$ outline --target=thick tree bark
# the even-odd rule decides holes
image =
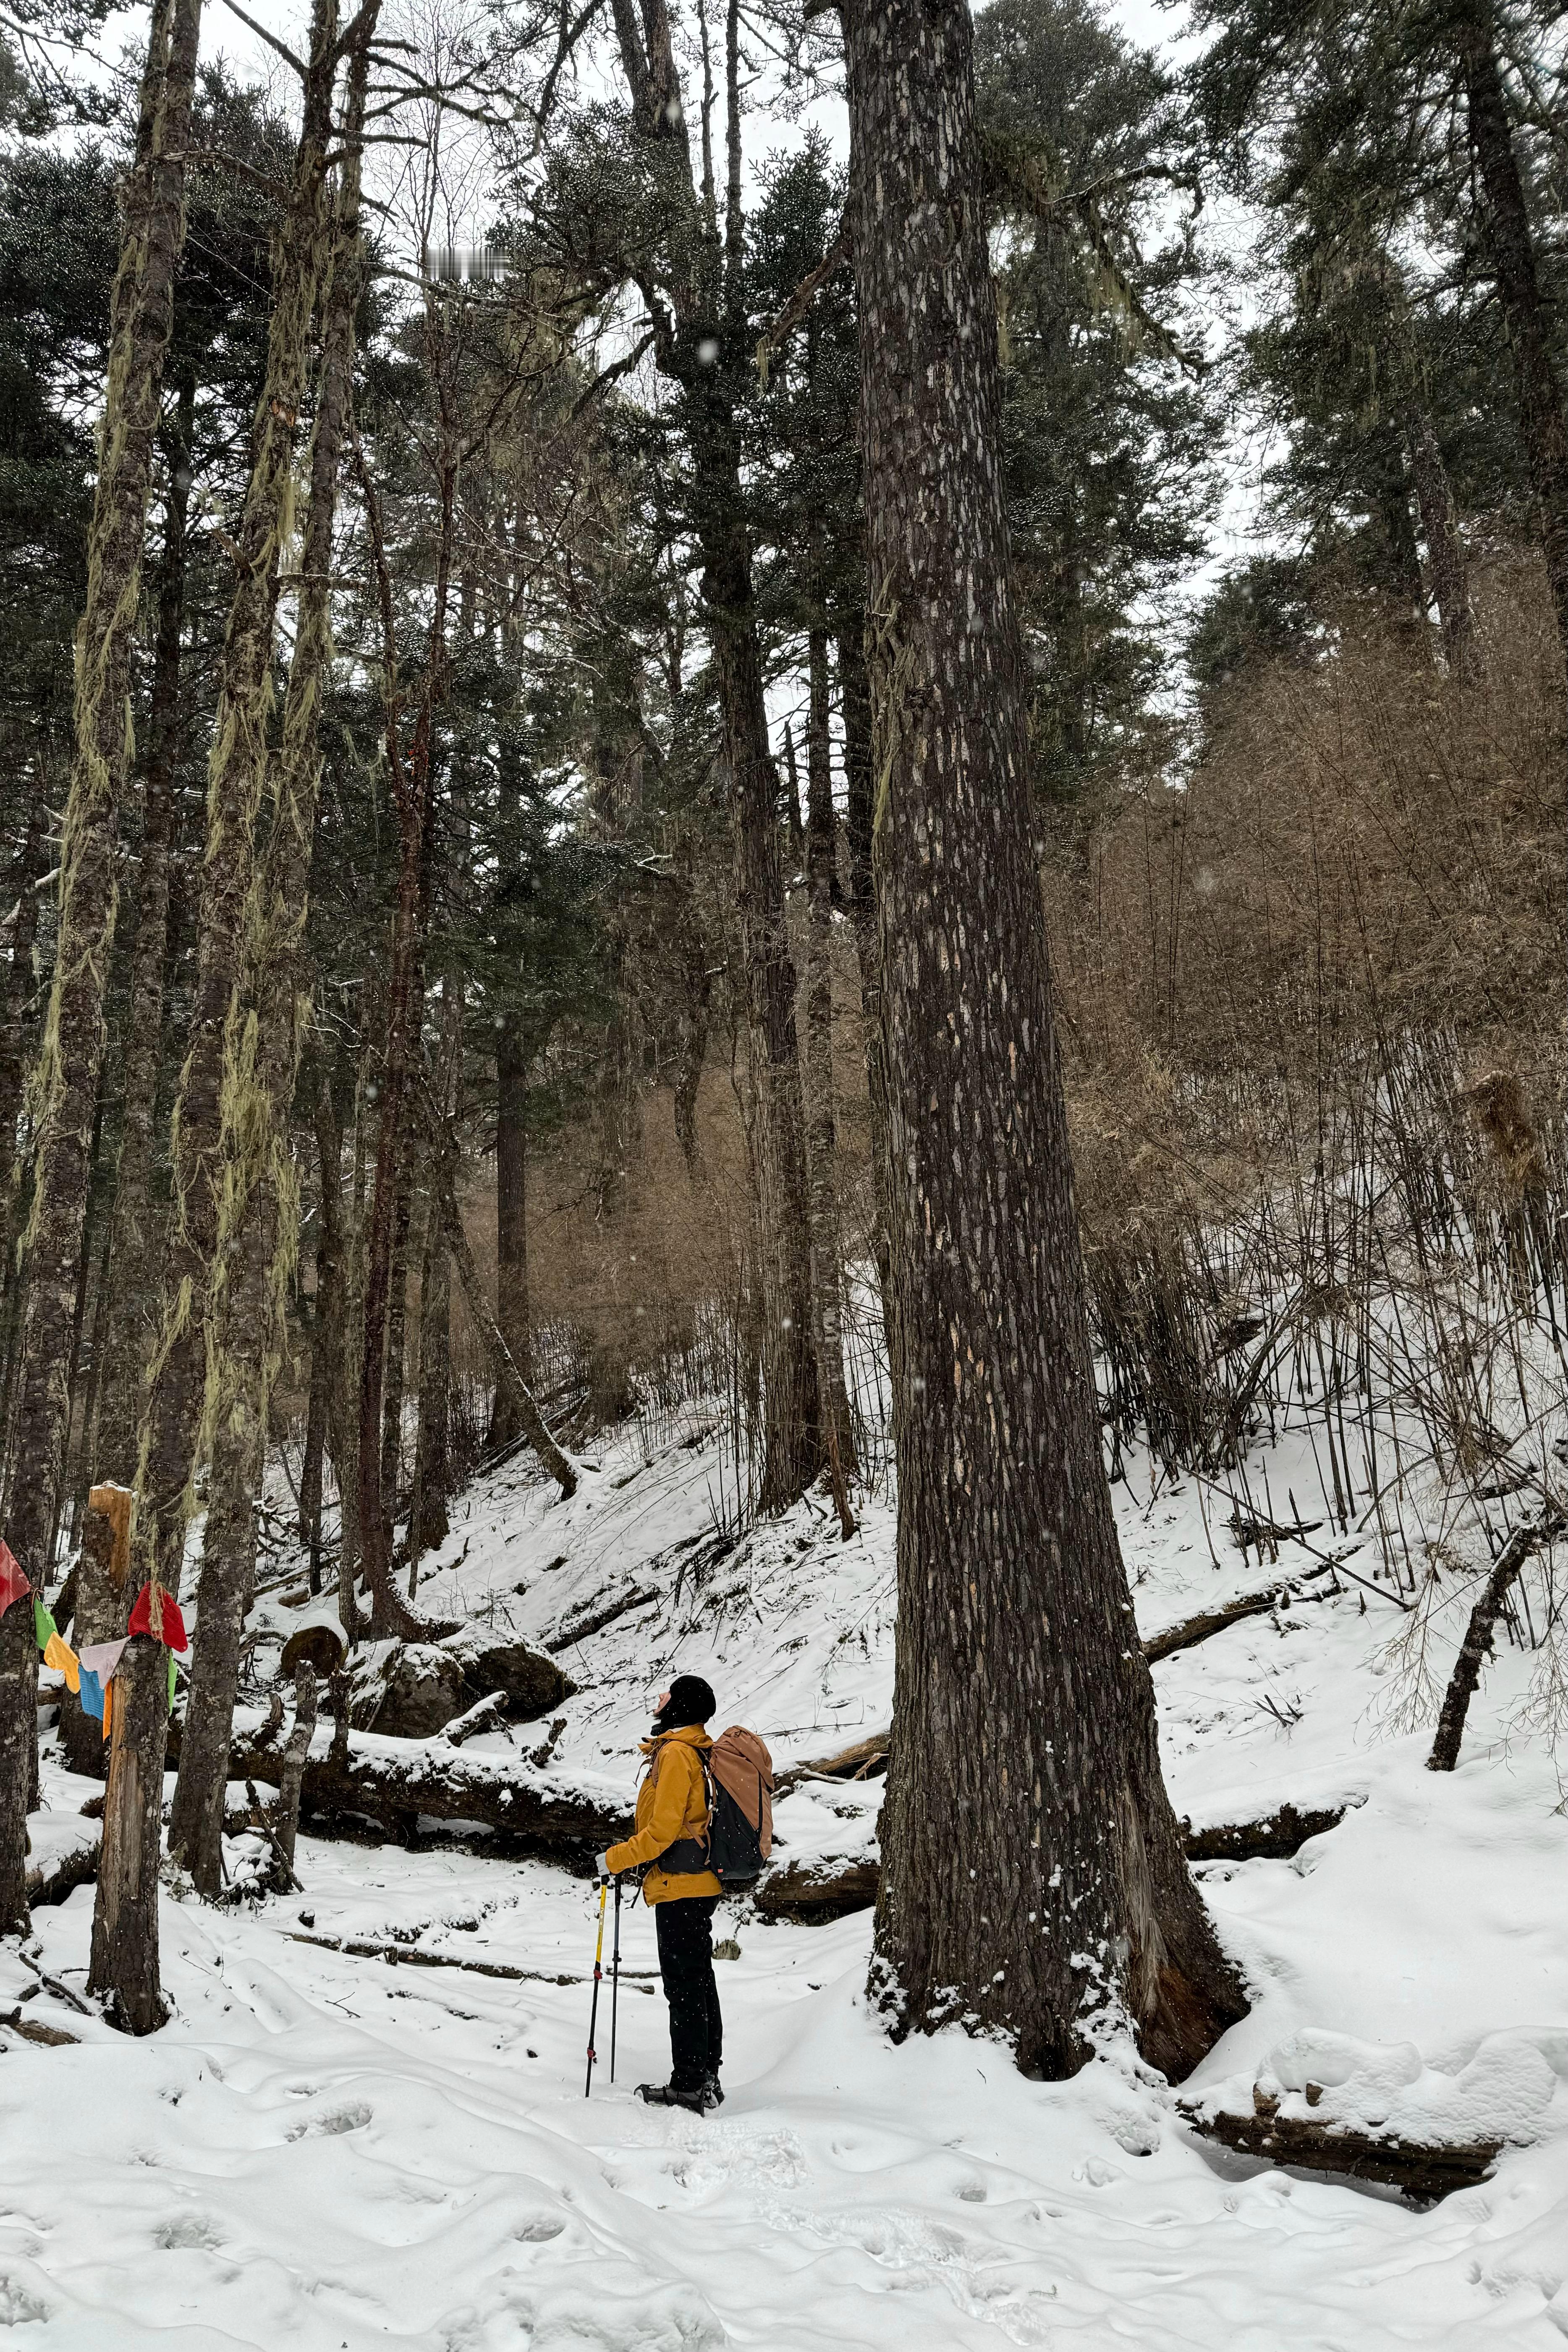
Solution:
[[[765,1512],[784,1511],[809,1486],[827,1459],[814,1349],[810,1278],[810,1223],[802,1087],[795,1012],[795,974],[786,920],[774,771],[770,751],[735,419],[721,391],[689,386],[692,405],[707,407],[695,445],[705,609],[714,656],[732,793],[736,841],[735,892],[740,930],[752,1098],[750,1141],[757,1200],[763,1352],[763,1465],[758,1505]]]
[[[435,1181],[426,1181],[418,1370],[418,1416],[408,1544],[410,1599],[416,1591],[418,1563],[423,1552],[442,1543],[448,1531],[450,1396],[450,1256]],[[435,1089],[437,1109],[447,1125],[456,1115],[463,1054],[464,997],[461,975],[454,967],[445,978],[439,1055]],[[512,1393],[497,1382],[498,1407],[504,1399],[506,1425],[521,1433],[521,1423]],[[525,1349],[522,1358],[513,1354],[504,1322],[497,1318],[513,1361],[526,1381],[526,1296],[523,1315]]]
[[[351,1648],[357,1641],[363,1629],[355,1587],[363,1556],[359,1517],[359,1390],[363,1351],[367,1126],[365,1070],[372,1048],[367,1026],[357,1071],[352,1133],[349,1210],[343,1221],[342,1279],[338,1313],[340,1346],[329,1405],[328,1439],[340,1500],[341,1528],[338,1590],[340,1621]]]
[[[448,406],[447,356],[432,324],[426,339],[442,413],[437,467],[438,522],[428,651],[416,722],[406,753],[403,745],[391,583],[376,500],[367,498],[384,649],[387,761],[399,830],[399,866],[393,921],[384,1047],[380,1081],[376,1155],[364,1263],[363,1344],[360,1362],[357,1491],[359,1534],[364,1579],[370,1595],[372,1633],[377,1637],[416,1635],[421,1628],[393,1586],[390,1507],[382,1481],[382,1412],[386,1339],[402,1160],[405,1156],[424,990],[425,875],[426,838],[434,779],[435,722],[447,688],[447,630],[459,473],[458,437]]]
[[[1523,444],[1540,519],[1548,578],[1565,662],[1568,666],[1568,416],[1552,360],[1537,257],[1498,57],[1491,0],[1470,0],[1456,16],[1457,42],[1465,79],[1469,135],[1485,196],[1486,226],[1513,358]]]
[[[403,1419],[407,1377],[407,1323],[413,1204],[411,1171],[415,1138],[405,1133],[398,1156],[383,1379],[380,1482],[385,1517],[395,1519],[403,1462]]]
[[[872,814],[873,792],[870,688],[866,658],[864,614],[857,612],[837,635],[837,649],[845,741],[848,898],[859,979],[867,1072],[875,1223],[872,1242],[891,1356],[892,1287],[889,1253],[889,1190],[886,1053],[883,1030],[881,963],[872,884]]]
[[[302,579],[279,748],[271,764],[275,807],[265,855],[254,868],[243,923],[243,957],[235,1006],[226,1026],[222,1129],[224,1179],[209,1307],[207,1398],[203,1433],[212,1456],[199,1591],[199,1629],[170,1834],[170,1853],[186,1863],[198,1891],[212,1899],[220,1890],[223,1807],[245,1614],[254,1581],[257,1501],[263,1474],[270,1389],[282,1356],[298,1229],[298,1185],[287,1132],[310,1006],[310,973],[303,930],[320,784],[319,714],[331,664],[330,595],[339,468],[352,395],[353,317],[361,289],[359,157],[369,53],[363,43],[354,53],[334,243],[324,288],[321,382],[311,450],[310,505],[300,559]]]
[[[786,721],[784,735],[784,758],[786,786],[784,812],[788,826],[792,857],[797,866],[803,866],[805,860],[805,834],[799,787],[797,757],[792,726]]]
[[[418,1379],[418,1415],[408,1544],[410,1599],[416,1591],[418,1563],[426,1551],[439,1547],[450,1530],[448,1518],[451,1358],[450,1346],[451,1283],[449,1253],[439,1209],[432,1192],[426,1203],[421,1275]],[[514,1419],[509,1400],[507,1421]]]
[[[16,1143],[27,1057],[27,1005],[37,992],[32,960],[37,940],[40,895],[37,886],[44,870],[44,838],[49,803],[45,751],[40,747],[28,801],[26,834],[5,877],[5,898],[16,908],[0,1020],[0,1298],[9,1299],[16,1280],[14,1248],[19,1192]]]
[[[671,1068],[675,1132],[689,1175],[697,1176],[700,1157],[697,1121],[699,1099],[708,1045],[711,989],[710,961],[695,897],[693,845],[689,835],[682,835],[676,846],[668,892],[674,901],[672,951],[679,974],[679,1042]]]
[[[174,1202],[163,1282],[162,1326],[147,1384],[141,1431],[136,1543],[143,1577],[156,1570],[171,1593],[179,1588],[206,1389],[208,1292],[216,1260],[224,1183],[224,1091],[237,1043],[231,1036],[251,893],[256,828],[266,772],[279,572],[290,499],[296,421],[304,389],[311,322],[332,236],[325,195],[337,50],[337,0],[314,0],[301,130],[284,218],[276,241],[266,370],[255,422],[252,462],[243,512],[237,527],[236,584],[227,619],[210,761],[192,1036],[179,1089],[174,1150]]]
[[[874,858],[884,982],[891,1160],[891,1254],[900,1339],[893,1389],[899,1485],[895,1730],[870,1990],[896,2035],[956,2021],[1007,2036],[1026,2071],[1070,2074],[1124,2014],[1152,2062],[1184,2074],[1246,2004],[1195,1894],[1160,1772],[1152,1681],[1137,1643],[1103,1467],[1025,757],[1025,694],[1002,503],[996,331],[973,98],[971,16],[963,0],[848,0],[845,10],[874,717]]]
[[[40,1110],[16,1416],[16,1475],[6,1502],[6,1538],[37,1591],[45,1584],[68,1436],[70,1335],[90,1179],[95,1111],[103,1046],[103,996],[116,908],[117,815],[130,753],[129,659],[139,600],[145,520],[177,262],[184,233],[184,174],[201,0],[157,0],[142,89],[137,158],[129,180],[111,317],[109,379],[88,554],[88,599],[78,634],[75,704],[76,749],[62,833],[57,961],[36,1086]],[[26,1922],[25,1811],[36,1759],[37,1650],[30,1611],[21,1602],[0,1617],[0,1934]]]
[[[847,1488],[857,1465],[844,1365],[842,1307],[842,1257],[837,1169],[832,978],[833,933],[837,873],[837,830],[831,787],[827,638],[819,626],[809,633],[810,712],[807,739],[806,872],[808,887],[805,1079],[809,1187],[812,1307],[821,1410],[834,1492],[846,1538],[854,1531]]]
[[[1443,650],[1450,676],[1463,677],[1474,637],[1474,621],[1469,599],[1468,555],[1456,522],[1450,481],[1429,411],[1413,403],[1405,410],[1404,432],[1428,559],[1431,592],[1437,605]]]
[[[302,1452],[297,1534],[308,1551],[310,1588],[313,1595],[321,1591],[321,1560],[327,1422],[329,1404],[330,1359],[322,1339],[331,1313],[331,1289],[335,1274],[330,1254],[323,1199],[318,1209],[313,1307],[310,1325],[311,1354],[306,1430]]]
[[[168,2017],[161,1991],[159,1938],[159,1856],[167,1714],[167,1650],[145,1636],[136,1636],[123,1653],[113,1682],[114,1720],[90,1948],[89,1990],[109,1996],[110,2016],[127,2031],[141,2035],[158,2030]]]
[[[156,1308],[157,1223],[153,1211],[156,1097],[164,1046],[164,986],[169,929],[170,866],[175,830],[182,644],[185,589],[191,441],[196,390],[194,370],[187,370],[180,384],[177,421],[167,448],[169,479],[164,539],[160,562],[148,760],[144,777],[136,931],[131,960],[123,1080],[123,1113],[109,1241],[109,1306],[92,1452],[95,1476],[129,1485],[134,1476],[140,1391]]]
[[[523,1017],[513,1008],[506,1013],[497,1042],[497,1151],[496,1183],[498,1249],[497,1321],[513,1361],[525,1381],[531,1379],[527,1234],[526,1167],[526,1129],[530,1059]],[[509,1444],[521,1433],[505,1391],[497,1389],[489,1433],[491,1444]],[[424,1425],[425,1406],[422,1368],[421,1429]],[[441,1244],[437,1255],[444,1259],[445,1244]]]

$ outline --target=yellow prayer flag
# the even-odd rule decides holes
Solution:
[[[43,1653],[43,1664],[64,1674],[68,1689],[74,1694],[79,1692],[79,1663],[76,1654],[58,1632],[51,1633]]]

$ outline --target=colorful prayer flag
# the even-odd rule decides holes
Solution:
[[[52,1632],[44,1652],[44,1665],[63,1673],[68,1688],[74,1693],[79,1692],[80,1678],[79,1662],[75,1653],[57,1631]]]
[[[105,1688],[103,1696],[102,1727],[102,1737],[105,1741],[110,1740],[111,1734],[114,1694],[111,1685]]]
[[[50,1639],[58,1636],[58,1629],[50,1612],[39,1596],[35,1593],[34,1600],[35,1633],[38,1647],[42,1650],[46,1649]]]
[[[4,1614],[14,1603],[31,1591],[30,1582],[4,1540],[0,1538],[0,1614]]]
[[[130,1635],[147,1634],[161,1642],[173,1652],[185,1653],[189,1646],[182,1611],[171,1595],[160,1588],[160,1622],[153,1626],[152,1603],[153,1587],[150,1581],[142,1590],[132,1612],[129,1627]]]
[[[95,1675],[101,1689],[106,1687],[117,1668],[121,1655],[127,1644],[127,1636],[114,1641],[87,1645],[79,1654],[81,1667],[84,1673],[89,1672]]]
[[[105,1694],[103,1682],[98,1673],[79,1661],[79,1676],[78,1692],[83,1713],[92,1718],[101,1720],[104,1713]]]

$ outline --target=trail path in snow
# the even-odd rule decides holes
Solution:
[[[162,1931],[174,2022],[137,2044],[42,1994],[22,2012],[80,2033],[79,2046],[39,2048],[0,2031],[0,2344],[48,2352],[404,2346],[427,2352],[973,2351],[996,2343],[1170,2352],[1384,2352],[1390,2347],[1546,2352],[1568,2339],[1568,2150],[1563,2091],[1484,2185],[1416,2213],[1388,2193],[1270,2171],[1202,2147],[1180,2122],[1166,2087],[1113,2054],[1066,2085],[1023,2082],[1001,2049],[955,2034],[891,2049],[861,2002],[871,1925],[865,1915],[816,1929],[735,1922],[742,1956],[720,1965],[727,2027],[726,2106],[707,2119],[642,2109],[631,2087],[668,2070],[648,1915],[626,1916],[617,2079],[582,2097],[595,1897],[560,1870],[447,1849],[368,1849],[303,1837],[304,1896],[231,1913],[165,1899]],[[1254,2013],[1214,2053],[1196,2084],[1245,2075],[1303,2028],[1393,2047],[1450,2074],[1499,2032],[1568,2076],[1567,1822],[1544,1758],[1496,1741],[1525,1668],[1516,1653],[1490,1668],[1458,1774],[1425,1773],[1426,1736],[1378,1737],[1379,1653],[1395,1612],[1346,1592],[1246,1622],[1157,1668],[1168,1771],[1178,1807],[1210,1821],[1353,1798],[1347,1819],[1295,1860],[1205,1867],[1207,1899],[1254,1988]],[[788,1761],[888,1721],[891,1679],[891,1517],[879,1509],[847,1548],[808,1506],[691,1583],[680,1565],[703,1545],[708,1490],[700,1448],[648,1465],[613,1454],[569,1507],[503,1475],[458,1523],[428,1605],[482,1604],[535,1638],[650,1575],[661,1602],[584,1643],[561,1759],[631,1779],[647,1696],[672,1660],[710,1672],[725,1716],[754,1721]],[[1190,1488],[1147,1508],[1117,1491],[1145,1633],[1259,1582],[1257,1560],[1209,1553]],[[779,1808],[793,1850],[872,1833],[877,1793],[808,1790]],[[289,1939],[294,1932],[397,1943],[539,1971],[529,1982],[365,1960]],[[87,1959],[91,1890],[36,1916],[44,1966],[78,1986]],[[50,1802],[72,1816],[84,1787],[50,1767]],[[0,1958],[0,2011],[30,1981],[10,1952]],[[279,1639],[291,1619],[269,1601],[260,1613]]]

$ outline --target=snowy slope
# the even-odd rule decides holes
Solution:
[[[1343,1822],[1290,1861],[1203,1866],[1207,1900],[1252,1989],[1254,2008],[1188,2089],[1298,2067],[1302,2046],[1424,2113],[1499,2114],[1523,2136],[1484,2185],[1417,2213],[1389,2193],[1272,2171],[1200,2145],[1135,2062],[1108,2057],[1065,2086],[1024,2083],[997,2047],[955,2036],[889,2049],[862,2006],[869,1916],[809,1929],[736,1918],[740,1958],[722,1962],[729,2103],[708,2119],[646,2111],[628,2094],[668,2059],[647,1913],[626,1916],[617,2079],[583,2098],[594,1891],[558,1870],[442,1846],[412,1853],[301,1839],[302,1897],[233,1913],[165,1900],[165,1979],[178,2016],[159,2037],[133,2044],[44,1991],[21,2012],[80,2034],[78,2046],[38,2047],[0,2029],[0,2341],[52,2352],[293,2346],[310,2352],[402,2344],[427,2352],[656,2352],[860,2347],[936,2352],[991,2345],[1363,2352],[1401,2346],[1547,2352],[1568,2337],[1568,1828],[1549,1760],[1517,1733],[1503,1746],[1529,1662],[1508,1649],[1488,1672],[1458,1773],[1426,1773],[1426,1733],[1386,1734],[1387,1642],[1404,1622],[1388,1599],[1349,1584],[1246,1622],[1155,1668],[1172,1794],[1199,1823],[1354,1800]],[[847,1546],[817,1503],[731,1549],[714,1538],[715,1440],[700,1441],[645,1464],[633,1436],[610,1445],[571,1504],[516,1470],[475,1489],[419,1599],[434,1613],[468,1613],[552,1641],[630,1591],[658,1596],[560,1654],[578,1681],[557,1759],[630,1786],[649,1697],[681,1666],[709,1674],[725,1718],[754,1723],[783,1763],[823,1753],[890,1719],[893,1519],[884,1500]],[[1152,1499],[1137,1462],[1117,1507],[1145,1633],[1269,1581],[1199,1510],[1193,1486]],[[792,1853],[862,1844],[875,1831],[876,1788],[805,1788],[778,1809]],[[91,1899],[36,1914],[41,1964],[68,1988],[86,1967]],[[454,1968],[395,1967],[291,1939],[301,1935],[386,1943],[532,1972],[515,1981]],[[70,1816],[87,1787],[49,1768],[47,1797]],[[0,1962],[0,2011],[32,1980],[9,1953]],[[258,1612],[275,1643],[294,1619],[268,1599]]]

